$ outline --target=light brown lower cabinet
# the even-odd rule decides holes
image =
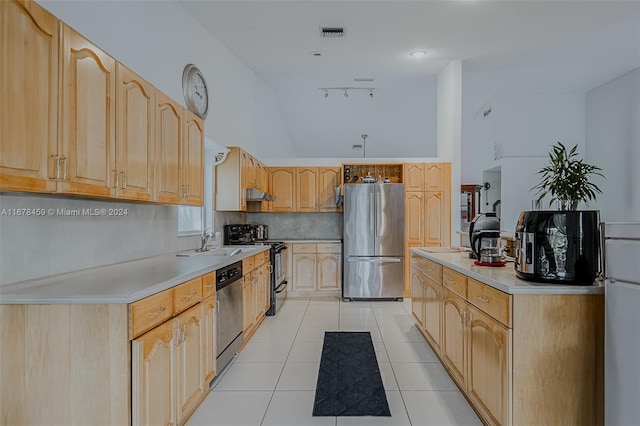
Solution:
[[[414,321],[452,378],[485,424],[492,425],[600,425],[604,424],[603,407],[603,371],[604,299],[602,294],[508,294],[419,256],[412,255],[412,294],[418,301],[412,300]]]
[[[132,423],[138,425],[173,425],[182,424],[200,403],[206,393],[205,370],[205,329],[205,303],[199,303],[171,320],[164,323],[132,341],[132,404],[133,410]]]
[[[264,319],[270,303],[270,272],[269,251],[254,256],[243,261],[243,303],[243,346],[247,343]]]
[[[342,266],[341,243],[293,243],[288,246],[290,273],[289,278],[292,285],[289,295],[295,297],[305,297],[339,295],[342,281]]]

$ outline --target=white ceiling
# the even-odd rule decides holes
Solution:
[[[268,83],[277,95],[294,144],[300,156],[347,156],[327,148],[327,139],[339,141],[343,146],[356,143],[365,126],[381,120],[368,110],[369,120],[362,120],[353,128],[344,125],[343,134],[328,134],[323,132],[342,111],[334,117],[329,110],[321,126],[307,128],[298,124],[317,122],[322,111],[309,105],[322,97],[319,87],[348,86],[374,86],[379,94],[392,92],[397,85],[431,87],[436,74],[452,60],[462,59],[464,72],[508,72],[537,75],[536,84],[541,87],[586,92],[640,65],[640,1],[490,1],[484,0],[448,1],[269,1],[182,1],[184,7],[236,55]],[[346,27],[346,37],[339,39],[320,37],[320,26]],[[411,51],[423,49],[428,52],[428,56],[418,61],[408,56]],[[377,79],[372,83],[354,83],[355,77],[371,77]],[[430,133],[413,137],[426,140],[432,137]],[[435,104],[434,100],[424,107],[430,112]],[[389,114],[388,108],[378,108],[380,114]],[[317,147],[319,141],[324,141],[321,155]],[[310,54],[315,50],[323,53],[319,58]],[[303,116],[306,108],[312,116]]]

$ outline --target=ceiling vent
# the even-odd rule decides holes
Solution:
[[[331,38],[342,38],[345,36],[346,28],[342,27],[320,27],[320,33],[322,37]]]

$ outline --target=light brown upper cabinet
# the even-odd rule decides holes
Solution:
[[[0,1],[0,94],[0,190],[40,192],[54,192],[56,188],[56,165],[57,143],[59,38],[58,19],[34,2],[12,1]]]
[[[110,56],[88,40],[65,24],[61,24],[62,89],[61,134],[58,155],[61,171],[58,187],[58,192],[103,197],[111,196],[112,172],[115,168],[115,147],[116,61]]]
[[[341,177],[340,173],[341,167],[318,167],[318,211],[323,212],[335,212],[342,211],[342,207],[336,205],[335,192],[335,188],[340,186]]]
[[[114,182],[112,195],[122,198],[143,201],[151,201],[153,194],[153,179],[155,135],[155,88],[123,65],[118,62],[117,67],[117,124],[116,147],[116,165],[113,178]]]
[[[295,197],[295,211],[300,212],[314,212],[318,211],[317,194],[317,180],[318,182],[317,168],[296,167]]]
[[[155,155],[156,159],[155,174],[156,201],[169,204],[179,204],[182,195],[180,177],[181,146],[183,109],[169,97],[156,90],[156,138]]]
[[[450,191],[450,185],[451,163],[424,163],[424,191],[441,191],[446,190],[448,185]]]
[[[183,136],[181,148],[181,158],[180,167],[182,168],[181,177],[182,181],[181,186],[183,195],[181,203],[189,205],[200,206],[204,204],[204,174],[203,155],[204,133],[204,125],[201,119],[190,111],[183,109]]]
[[[291,212],[295,211],[295,194],[294,192],[296,172],[294,167],[269,167],[269,186],[276,199],[270,202],[270,212]]]
[[[228,147],[230,151],[226,159],[223,163],[216,166],[216,185],[215,196],[216,202],[215,209],[222,211],[245,211],[249,208],[255,208],[259,211],[268,211],[268,203],[264,201],[259,203],[255,203],[250,206],[246,202],[247,189],[258,189],[264,192],[268,192],[268,184],[266,174],[267,167],[250,154],[239,147]]]
[[[404,166],[405,191],[420,192],[424,191],[424,184],[425,174],[424,169],[425,163],[405,163]]]

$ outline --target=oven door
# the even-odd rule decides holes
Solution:
[[[275,254],[275,266],[274,264],[275,272],[275,287],[277,288],[286,278],[286,271],[287,267],[286,262],[286,247]]]

